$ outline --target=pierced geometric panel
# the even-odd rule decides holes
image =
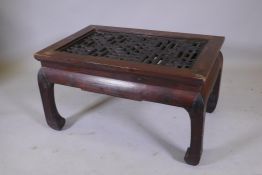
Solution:
[[[188,69],[192,67],[206,42],[205,40],[197,40],[181,38],[163,37],[147,35],[128,33],[116,32],[94,31],[96,32],[91,32],[84,36],[57,50],[64,52],[81,55],[88,55],[128,61],[132,61],[147,64],[152,64],[166,66],[171,66],[177,68],[186,68]]]

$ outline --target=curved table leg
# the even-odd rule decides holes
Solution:
[[[38,73],[38,83],[42,100],[44,111],[47,123],[50,127],[56,130],[61,130],[63,127],[65,123],[65,119],[62,117],[60,115],[57,110],[55,102],[54,93],[54,83],[49,82],[45,76],[44,72],[40,69]]]
[[[186,109],[188,112],[190,116],[191,128],[191,136],[190,147],[188,148],[184,158],[185,162],[191,165],[196,165],[199,163],[201,156],[202,152],[203,138],[204,129],[205,115],[205,104],[201,95],[198,95],[195,100],[191,108]]]
[[[212,91],[208,99],[207,105],[207,109],[205,110],[209,113],[212,113],[215,109],[217,105],[219,94],[220,85],[221,77],[221,73],[222,71],[220,70],[214,86]]]

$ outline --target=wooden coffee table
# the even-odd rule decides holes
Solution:
[[[191,124],[191,142],[185,156],[185,160],[188,164],[195,165],[199,163],[202,151],[205,113],[214,111],[218,99],[220,82],[223,60],[220,50],[225,37],[168,32],[100,26],[94,26],[92,25],[36,53],[35,58],[40,61],[42,66],[39,71],[38,76],[38,81],[47,123],[50,127],[57,130],[61,130],[65,123],[65,119],[61,117],[57,110],[54,98],[54,84],[60,84],[80,88],[88,91],[135,100],[142,101],[142,100],[161,103],[185,108],[189,113]]]

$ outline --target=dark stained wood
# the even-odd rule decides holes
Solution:
[[[199,163],[201,156],[202,153],[204,128],[205,114],[206,108],[205,103],[201,94],[198,94],[194,100],[193,103],[192,107],[186,109],[188,112],[190,117],[191,129],[191,137],[190,146],[187,150],[184,160],[189,164],[192,165],[196,165]]]
[[[47,80],[47,78],[44,71],[43,72],[41,68],[38,73],[38,82],[41,96],[43,104],[46,120],[48,125],[52,128],[56,130],[61,130],[65,123],[65,119],[62,117],[60,115],[57,110],[54,97],[54,83]]]
[[[210,95],[208,99],[207,106],[207,112],[212,113],[215,109],[217,105],[219,94],[220,84],[221,78],[221,74],[222,70],[220,70],[220,71],[215,84],[211,94]]]
[[[88,68],[93,67],[96,69],[108,71],[128,72],[136,73],[140,75],[148,75],[160,78],[166,77],[170,79],[174,79],[178,81],[180,79],[187,79],[194,82],[201,82],[204,77],[210,72],[211,68],[214,63],[214,58],[216,58],[218,54],[224,39],[223,37],[203,35],[190,34],[170,32],[161,32],[148,30],[134,29],[119,28],[115,27],[95,26],[90,26],[70,36],[65,39],[50,46],[40,51],[35,54],[36,59],[42,62],[50,62],[54,63],[74,65],[78,67]],[[91,31],[95,30],[100,31],[108,31],[132,33],[175,38],[196,39],[207,40],[208,42],[203,50],[200,54],[196,63],[190,70],[186,69],[175,69],[171,67],[166,67],[155,65],[147,65],[133,62],[125,61],[121,60],[103,59],[103,57],[89,56],[77,55],[73,54],[69,54],[56,51],[60,48]]]
[[[53,82],[64,85],[68,86],[77,87],[88,91],[106,94],[118,97],[126,98],[134,100],[142,101],[142,100],[162,103],[171,105],[184,107],[187,106],[191,106],[190,102],[194,99],[197,92],[180,89],[171,88],[167,87],[163,87],[156,85],[152,85],[141,82],[139,83],[128,81],[126,81],[104,77],[91,75],[72,72],[68,73],[67,71],[50,68],[42,67],[39,72],[44,72],[48,82]]]
[[[79,39],[68,44],[63,47],[59,48],[58,51],[69,53],[77,55],[94,56],[105,57],[104,59],[108,58],[118,60],[122,60],[130,62],[136,62],[145,64],[149,64],[173,67],[180,69],[190,69],[194,64],[198,56],[201,52],[207,41],[203,40],[195,39],[171,38],[155,36],[154,37],[146,35],[129,33],[112,32],[100,31],[96,31],[90,33]]]
[[[188,111],[191,123],[191,142],[185,156],[185,161],[191,165],[197,165],[200,160],[202,151],[204,127],[205,112],[213,112],[216,106],[219,94],[220,81],[222,72],[223,58],[220,49],[224,41],[224,37],[181,33],[134,29],[100,26],[88,26],[88,27],[44,49],[35,54],[35,58],[41,62],[42,67],[39,71],[38,78],[39,86],[47,122],[50,127],[57,130],[61,130],[65,123],[65,119],[60,116],[55,105],[54,92],[54,84],[60,84],[74,87],[93,92],[140,101],[142,100],[182,107]],[[175,44],[179,43],[183,45],[183,42],[189,43],[192,41],[204,41],[201,50],[196,50],[197,56],[190,56],[182,60],[180,53],[175,50],[165,51],[166,47],[174,48],[170,44]],[[150,57],[150,47],[155,45],[161,46],[161,54],[144,60],[139,56],[145,56]],[[173,52],[165,58],[175,61],[168,60],[160,65],[156,64],[166,52]],[[115,36],[115,41],[108,40],[113,44],[119,41],[117,46],[109,45],[102,37]],[[97,44],[90,42],[86,37],[95,32],[99,33],[99,37],[93,37]],[[128,54],[122,53],[125,47],[130,47],[128,52],[134,50],[134,58]],[[138,43],[142,36],[151,41],[151,43]],[[181,50],[188,54],[187,47],[196,47],[186,44]],[[123,44],[121,40],[123,34],[129,41]],[[119,49],[123,49],[116,53],[114,49]],[[111,51],[104,52],[107,48]],[[101,50],[95,50],[98,46]],[[147,53],[142,49],[148,49]],[[190,61],[192,57],[196,60]],[[80,44],[71,45],[77,42]],[[132,43],[137,46],[132,47]],[[188,62],[179,62],[180,60]],[[159,53],[154,50],[155,54]],[[90,48],[94,50],[87,50]]]

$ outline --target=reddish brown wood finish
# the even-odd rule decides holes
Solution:
[[[213,112],[217,104],[223,61],[223,57],[220,51],[224,38],[216,36],[201,35],[167,32],[162,32],[146,30],[121,28],[100,26],[90,26],[80,31],[35,54],[35,58],[41,61],[42,67],[39,71],[38,78],[39,86],[47,122],[50,127],[57,130],[61,130],[65,123],[65,119],[60,116],[57,110],[54,99],[54,84],[60,84],[80,88],[84,90],[140,101],[142,100],[156,102],[185,108],[189,114],[191,122],[191,142],[185,156],[185,160],[188,164],[195,165],[199,163],[202,151],[204,126],[205,112]],[[207,44],[203,49],[198,57],[197,61],[191,69],[176,69],[171,67],[143,64],[132,62],[100,58],[92,56],[86,56],[70,54],[56,51],[58,49],[76,39],[80,38],[87,33],[95,30],[121,32],[141,34],[153,36],[157,36],[194,39],[202,39],[207,40]]]

